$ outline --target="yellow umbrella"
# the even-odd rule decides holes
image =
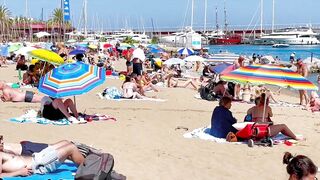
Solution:
[[[92,45],[87,46],[91,49],[97,49],[99,47],[96,45],[90,44]]]
[[[64,59],[61,57],[56,53],[55,52],[44,49],[37,49],[32,51],[31,52],[30,50],[29,55],[40,60],[45,61],[52,64],[56,65],[60,65],[64,63]]]
[[[39,59],[33,58],[32,57],[31,64],[34,65],[38,62],[39,62]]]

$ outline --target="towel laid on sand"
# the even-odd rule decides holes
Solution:
[[[211,126],[209,124],[209,126],[198,128],[190,132],[188,132],[183,135],[185,139],[186,138],[196,138],[204,140],[211,141],[218,143],[229,143],[231,142],[227,142],[225,138],[217,138],[211,135],[210,134],[210,130]],[[290,139],[290,138],[280,133],[278,135],[272,138],[275,144],[283,144],[285,141]],[[247,142],[232,142],[232,144],[244,144]],[[294,139],[290,142],[295,143]],[[300,136],[301,138],[301,134],[296,136]]]
[[[103,96],[103,94],[101,93],[97,93],[97,96],[101,99],[111,100],[116,101],[151,101],[160,102],[164,102],[168,100],[162,99],[151,98],[137,99],[131,99],[123,98],[116,96],[116,98],[110,98],[110,96]]]
[[[11,122],[24,123],[35,123],[47,125],[47,124],[54,125],[70,125],[71,123],[67,119],[63,119],[56,121],[52,121],[45,118],[39,117],[37,111],[36,111],[32,109],[30,110],[29,110],[23,115],[19,117],[13,118],[10,119]],[[116,121],[116,118],[106,115],[95,114],[93,115],[84,115],[84,119],[89,120],[97,121],[101,120],[105,121],[106,120],[112,120]]]
[[[70,162],[65,162],[67,163],[63,163],[55,172],[43,175],[35,174],[32,175],[27,177],[11,177],[1,178],[4,180],[49,180],[47,179],[54,180],[73,180],[74,178],[73,173],[75,173],[77,169],[77,168],[75,164]]]

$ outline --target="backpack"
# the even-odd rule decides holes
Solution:
[[[95,154],[90,154],[86,157],[84,162],[78,167],[75,178],[77,180],[112,180],[112,179],[111,175],[114,164],[114,159],[112,155],[107,153],[103,153],[99,155]]]
[[[215,95],[207,86],[204,86],[199,89],[200,97],[205,100],[211,101],[215,101],[216,100],[216,96]]]

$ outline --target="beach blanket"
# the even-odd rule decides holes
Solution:
[[[183,136],[185,138],[195,138],[204,140],[208,141],[212,141],[218,143],[223,143],[242,144],[246,144],[246,142],[229,142],[224,138],[219,138],[215,137],[210,134],[210,130],[211,126],[209,124],[209,126],[198,128],[190,132],[185,133]],[[274,144],[282,144],[286,142],[287,139],[288,141],[289,139],[291,143],[296,143],[296,141],[294,140],[290,140],[291,139],[290,138],[280,133],[278,135],[272,138],[274,142]],[[298,135],[296,136],[300,136],[302,135]]]
[[[32,109],[30,110],[29,110],[23,115],[19,117],[9,119],[9,121],[19,123],[36,123],[46,125],[70,125],[71,123],[67,119],[63,119],[56,121],[52,121],[48,119],[40,117],[38,117],[38,112]],[[116,121],[116,118],[115,118],[111,116],[98,114],[88,115],[84,114],[84,116],[83,118],[89,121],[109,120],[113,120]]]
[[[137,99],[133,99],[121,98],[122,94],[123,93],[116,91],[118,90],[107,88],[109,89],[107,89],[102,93],[97,93],[97,96],[101,99],[111,100],[116,101],[147,101],[164,102],[168,100],[162,99],[151,98]]]
[[[70,162],[65,162],[53,173],[46,174],[44,175],[34,174],[30,176],[26,177],[11,177],[1,178],[4,180],[49,180],[47,179],[54,180],[73,180],[74,178],[73,174],[76,172],[77,168],[75,164]]]

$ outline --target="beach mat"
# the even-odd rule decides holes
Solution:
[[[101,94],[103,93],[97,93],[97,96],[101,99],[116,101],[150,101],[161,102],[165,102],[168,100],[164,99],[149,98],[141,99],[135,99],[119,98],[115,99],[107,98],[106,97]]]
[[[218,143],[231,143],[225,140],[227,139],[223,138],[218,138],[211,135],[210,132],[211,127],[209,126],[205,126],[207,127],[198,128],[190,132],[185,133],[183,136],[185,138],[190,138],[188,139],[194,138],[208,141],[212,141]],[[277,144],[284,144],[286,140],[290,140],[293,144],[297,142],[296,141],[291,139],[288,137],[280,133],[278,135],[272,138],[276,145]],[[247,142],[232,142],[232,144],[247,144]],[[301,137],[303,136],[301,135],[296,135]]]
[[[43,175],[35,174],[32,175],[27,177],[7,177],[1,179],[5,180],[50,180],[73,180],[74,178],[73,174],[76,172],[77,168],[75,164],[70,162],[66,162],[62,164],[55,172]]]
[[[21,123],[34,123],[46,125],[60,125],[60,126],[64,125],[68,125],[72,124],[71,122],[66,119],[61,119],[56,121],[52,121],[48,119],[40,117],[37,116],[37,111],[36,111],[32,109],[30,110],[29,110],[23,115],[22,116],[9,119],[10,122]],[[106,115],[95,114],[93,115],[85,115],[85,118],[89,119],[89,118],[93,121],[102,121],[111,120],[116,121],[116,118]]]

